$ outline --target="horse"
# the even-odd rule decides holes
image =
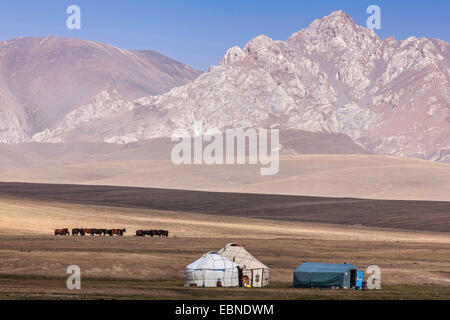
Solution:
[[[91,229],[91,234],[95,236],[96,235],[102,235],[104,236],[107,230],[105,229]]]
[[[62,236],[69,235],[70,235],[69,229],[67,228],[63,229],[55,229],[55,236],[62,235]]]
[[[154,230],[145,230],[144,232],[144,236],[147,236],[154,237],[155,233],[154,234]]]
[[[145,235],[144,230],[137,230],[136,232],[136,236],[141,237],[145,237]]]
[[[126,229],[112,229],[112,233],[117,235],[121,236],[125,235],[123,234],[126,233]]]
[[[76,228],[72,229],[72,235],[74,236],[76,235],[85,236],[85,230],[82,228]]]
[[[169,235],[169,231],[165,230],[159,230],[160,232],[160,238],[161,236],[165,237],[168,237]]]

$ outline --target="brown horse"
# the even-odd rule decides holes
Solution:
[[[72,235],[74,236],[76,235],[85,236],[85,229],[81,228],[76,228],[72,229]]]
[[[63,229],[55,229],[55,236],[62,235],[62,236],[69,235],[70,235],[69,229],[67,228]]]
[[[136,236],[140,236],[143,237],[147,236],[154,237],[156,236],[161,237],[168,237],[169,235],[169,231],[163,230],[137,230],[136,232]]]
[[[160,235],[158,236],[168,237],[169,235],[169,231],[165,230],[159,230]]]
[[[124,234],[125,232],[126,234],[126,229],[112,229],[112,233],[119,236],[123,236]]]
[[[94,235],[100,235],[104,236],[106,234],[107,230],[105,229],[91,229],[91,234]]]
[[[145,237],[144,230],[137,230],[136,232],[136,236],[143,237]]]

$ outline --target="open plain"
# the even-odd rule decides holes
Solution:
[[[426,203],[421,207],[414,202],[404,202],[394,224],[387,218],[382,216],[364,221],[374,221],[373,225],[349,224],[345,215],[336,211],[334,222],[310,221],[307,214],[303,220],[302,209],[296,216],[292,210],[291,217],[281,210],[281,218],[277,217],[277,211],[270,207],[260,207],[261,217],[223,214],[237,194],[196,193],[196,197],[191,197],[189,192],[178,190],[188,210],[183,211],[167,197],[175,190],[132,189],[137,200],[141,194],[141,206],[128,204],[124,195],[131,190],[101,187],[95,192],[87,186],[28,185],[35,193],[24,191],[13,196],[6,191],[9,184],[2,184],[0,196],[0,299],[241,299],[450,299],[450,235],[448,231],[450,202]],[[268,288],[258,289],[219,288],[211,289],[184,287],[184,268],[206,252],[218,250],[230,241],[244,244],[249,251],[271,268],[271,284]],[[341,290],[291,289],[293,270],[304,261],[352,263],[363,269],[370,265],[380,265],[382,272],[382,290],[360,292]],[[112,228],[127,228],[126,237],[53,237],[53,229],[73,227]],[[79,265],[82,273],[82,289],[73,291],[66,288],[66,268],[71,265]],[[170,238],[141,238],[133,236],[136,229],[166,229],[170,231]],[[341,201],[347,205],[361,206],[361,200],[337,199],[306,199],[310,209],[333,200],[338,209]],[[215,203],[216,212],[196,212],[196,203],[206,200]],[[414,210],[415,206],[422,209],[421,215],[429,218],[422,227],[410,222],[420,216]],[[70,200],[70,195],[90,194],[92,198],[86,204]],[[387,208],[400,210],[390,202],[381,202],[375,208],[379,212]],[[123,201],[105,200],[105,192]],[[246,205],[244,201],[237,204],[245,211]],[[162,202],[167,202],[166,207],[155,208]],[[18,184],[10,184],[9,188],[17,190]],[[320,209],[331,210],[330,204]],[[23,184],[21,190],[28,190]],[[250,200],[248,206],[255,206]]]

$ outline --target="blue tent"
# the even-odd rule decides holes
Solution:
[[[357,271],[357,267],[352,264],[335,264],[313,263],[302,263],[294,272],[293,286],[297,288],[328,288],[333,286],[349,288],[356,285]]]

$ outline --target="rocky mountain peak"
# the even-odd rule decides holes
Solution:
[[[338,10],[325,17],[313,21],[310,26],[293,34],[288,41],[294,44],[304,44],[309,47],[309,50],[323,52],[328,50],[339,51],[345,50],[349,48],[353,50],[364,50],[369,47],[380,46],[381,40],[374,31],[356,24],[351,17],[342,10]]]
[[[356,28],[356,25],[352,18],[346,13],[342,10],[337,10],[326,16],[320,19],[316,19],[310,26],[313,30],[316,26],[323,29],[327,27],[330,27],[339,28],[343,26],[350,26]]]
[[[220,64],[221,65],[231,64],[235,62],[239,62],[245,59],[246,55],[246,54],[240,47],[236,46],[231,48],[227,51]]]

